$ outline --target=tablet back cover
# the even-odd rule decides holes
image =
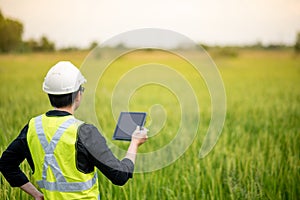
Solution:
[[[121,112],[120,117],[119,115],[118,123],[116,126],[113,137],[114,140],[122,140],[131,141],[131,136],[137,126],[141,126],[140,127],[144,126],[145,121],[146,117],[146,113],[144,112]]]

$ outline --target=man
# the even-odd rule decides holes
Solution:
[[[43,90],[48,94],[50,102],[54,109],[42,115],[32,118],[29,122],[22,130],[20,134],[8,147],[3,153],[0,162],[0,170],[12,187],[19,187],[36,199],[64,199],[68,200],[75,199],[100,199],[98,188],[97,172],[96,167],[109,179],[116,185],[124,185],[132,175],[137,151],[139,146],[147,140],[147,134],[146,130],[139,130],[138,126],[134,133],[125,158],[121,161],[116,158],[108,147],[105,139],[98,131],[96,127],[78,120],[73,115],[75,110],[79,107],[82,97],[84,89],[82,86],[86,81],[80,72],[72,63],[65,61],[61,61],[52,67],[46,75],[43,85]],[[32,183],[30,183],[24,173],[20,170],[19,165],[26,159],[33,171],[33,177],[41,189],[42,193],[37,190]]]

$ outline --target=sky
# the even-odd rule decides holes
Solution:
[[[43,35],[47,36],[50,41],[54,41],[57,47],[65,47],[72,46],[87,47],[93,41],[100,43],[118,34],[135,29],[144,28],[155,28],[166,29],[174,31],[184,35],[196,42],[211,45],[240,45],[251,44],[261,42],[266,45],[273,43],[294,44],[296,37],[296,33],[300,31],[300,0],[181,0],[50,0],[0,0],[0,9],[5,17],[16,19],[22,22],[24,26],[24,30],[23,37],[25,40],[30,38],[37,39]]]

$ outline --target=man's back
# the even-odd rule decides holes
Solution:
[[[34,164],[35,171],[33,175],[39,186],[42,190],[46,199],[78,199],[82,198],[93,199],[98,196],[98,185],[96,168],[92,173],[83,173],[78,170],[76,166],[76,154],[75,143],[76,145],[78,127],[82,122],[75,119],[72,115],[56,117],[53,116],[49,117],[44,114],[30,120],[28,127],[27,140],[30,152],[36,152],[31,154]]]

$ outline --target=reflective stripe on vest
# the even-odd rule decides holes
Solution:
[[[54,135],[51,141],[48,144],[42,125],[42,116],[35,117],[35,128],[40,142],[44,150],[45,154],[42,175],[42,180],[36,182],[40,188],[44,188],[47,190],[52,191],[69,192],[73,192],[85,190],[90,189],[97,181],[97,174],[96,172],[93,178],[85,182],[67,182],[63,175],[61,170],[54,155],[54,151],[59,140],[63,134],[66,130],[68,128],[72,125],[78,121],[77,119],[71,118],[62,123],[57,130]],[[47,172],[48,167],[50,167],[56,179],[56,182],[50,182],[46,180]]]

